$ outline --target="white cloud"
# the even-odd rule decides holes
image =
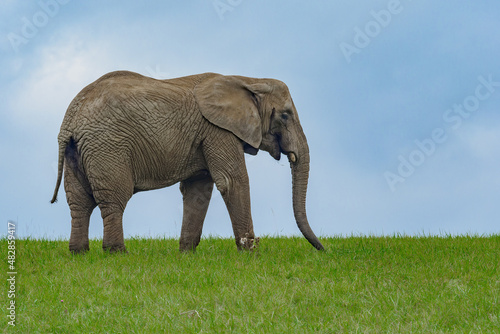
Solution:
[[[14,120],[25,125],[39,125],[48,122],[61,121],[67,107],[72,99],[80,90],[103,74],[108,63],[108,55],[98,43],[91,46],[85,45],[75,37],[61,40],[58,44],[53,44],[44,48],[39,52],[40,58],[39,64],[27,78],[20,78],[20,83],[12,95],[11,106],[14,112]]]

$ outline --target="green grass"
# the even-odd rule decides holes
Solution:
[[[339,332],[378,333],[386,332],[419,333],[498,333],[500,326],[500,235],[484,237],[372,237],[322,238],[326,252],[317,252],[302,238],[262,238],[258,252],[238,252],[233,239],[204,238],[196,253],[182,254],[178,252],[178,241],[171,239],[126,239],[129,254],[104,254],[99,240],[92,240],[89,254],[70,256],[67,241],[17,240],[16,266],[17,270],[16,329],[9,327],[5,316],[0,328],[7,332],[32,333],[335,333]],[[6,315],[7,295],[2,292],[1,308]],[[7,254],[7,242],[4,238],[0,243]]]

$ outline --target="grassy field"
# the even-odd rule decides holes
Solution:
[[[67,241],[16,240],[16,327],[8,326],[5,315],[0,328],[6,332],[33,333],[347,333],[436,333],[441,332],[472,333],[498,333],[500,325],[500,235],[484,237],[372,237],[322,238],[326,252],[317,252],[302,238],[262,238],[258,252],[237,252],[233,239],[204,238],[195,254],[178,253],[178,241],[171,239],[126,239],[129,254],[110,255],[102,252],[99,240],[91,241],[91,251],[84,255],[70,256]],[[2,292],[1,308],[7,316],[7,294]],[[7,240],[3,239],[0,244],[7,254]]]

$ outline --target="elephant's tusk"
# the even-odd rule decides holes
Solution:
[[[292,152],[291,151],[288,155],[289,161],[293,163],[295,163],[297,159],[296,158],[295,154]]]

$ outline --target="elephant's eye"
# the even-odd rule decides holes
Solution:
[[[281,115],[281,119],[285,121],[286,121],[288,120],[290,116],[289,114],[285,112],[286,113],[282,113]]]

